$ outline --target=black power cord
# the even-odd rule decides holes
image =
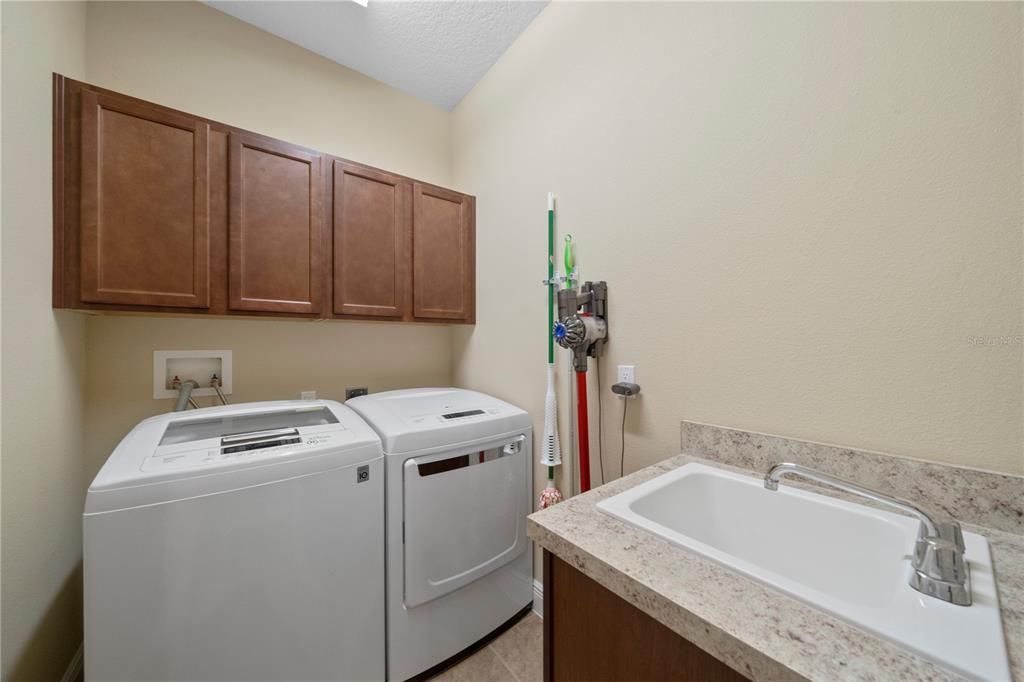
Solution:
[[[624,382],[620,382],[613,385],[611,391],[617,395],[623,396],[624,400],[622,417],[621,434],[620,467],[620,479],[624,474],[625,436],[625,427],[627,410],[627,406],[630,398],[640,393],[640,386],[634,383]]]
[[[620,465],[620,479],[624,474],[624,465],[625,443],[625,426],[627,410],[629,399],[625,398],[623,401],[623,411],[621,431],[621,442]]]

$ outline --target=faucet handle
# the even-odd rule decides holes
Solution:
[[[922,523],[915,545],[913,563],[914,572],[911,578],[911,585],[917,590],[955,604],[967,606],[971,604],[970,571],[964,556],[965,549],[962,531],[958,522],[952,520],[935,523],[940,535],[930,535]]]
[[[961,554],[966,551],[961,526],[956,520],[952,519],[935,521],[934,524],[938,532],[938,536],[929,536],[926,526],[922,523],[919,527],[918,536],[918,544],[929,539],[945,542],[956,548]]]
[[[972,605],[972,594],[969,565],[962,554],[951,544],[941,540],[931,540],[920,543],[915,550],[915,560],[910,582],[911,587],[924,594],[938,598],[956,605],[967,606]],[[916,559],[921,556],[920,564]]]

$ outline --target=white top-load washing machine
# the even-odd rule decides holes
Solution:
[[[392,391],[350,399],[346,404],[365,418],[383,440],[386,463],[387,506],[388,680],[405,680],[423,674],[462,652],[532,606],[532,546],[526,535],[526,517],[531,508],[532,422],[527,412],[490,396],[467,390],[439,388]]]
[[[380,440],[361,418],[339,403],[328,401],[286,401],[235,405],[162,415],[142,421],[118,445],[89,488],[84,516],[85,671],[88,682],[119,680],[382,680],[385,675],[383,496],[384,471]]]

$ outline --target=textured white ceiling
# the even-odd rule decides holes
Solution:
[[[210,6],[407,93],[427,100],[450,111],[472,88],[546,5],[549,0],[455,0],[446,2],[433,0],[369,0],[367,8],[349,0],[304,1],[203,0]]]

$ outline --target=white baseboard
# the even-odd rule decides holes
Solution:
[[[81,674],[83,667],[84,643],[81,643],[61,678],[61,682],[75,682]]]
[[[539,617],[543,619],[543,585],[539,580],[534,580],[533,587],[534,592],[533,605],[533,612]]]

